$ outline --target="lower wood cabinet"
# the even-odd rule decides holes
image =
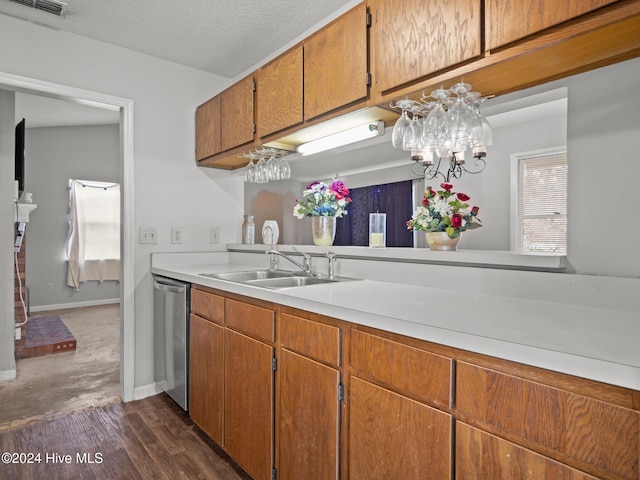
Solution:
[[[584,480],[640,480],[640,392],[569,376],[406,337],[260,301],[226,296],[195,287],[192,291],[190,389],[190,414],[194,422],[236,461],[255,480],[336,479],[511,480],[515,479]]]
[[[227,328],[224,340],[225,370],[224,448],[233,459],[256,480],[270,480],[272,475],[273,407],[273,373],[272,362],[274,355],[273,347]]]
[[[287,313],[281,313],[279,325],[280,348],[278,362],[279,406],[277,460],[277,479],[296,480],[310,478],[321,480],[332,480],[340,477],[340,445],[342,394],[341,396],[342,330],[338,325],[333,325]]]
[[[458,416],[481,429],[558,460],[601,478],[636,480],[640,477],[639,463],[640,449],[640,412],[580,394],[567,391],[533,381],[464,362],[457,362],[456,400]],[[467,459],[466,466],[472,461],[478,462],[477,469],[481,464],[497,466],[501,464],[506,471],[511,467],[511,460],[498,449],[481,449],[483,456],[475,459]],[[531,468],[538,464],[538,458],[524,457],[532,459]]]
[[[367,480],[374,479],[409,479],[440,480],[451,479],[452,435],[452,421],[450,415],[404,396],[355,377],[351,377],[349,413],[350,417],[349,470],[351,479]]]
[[[296,480],[311,478],[315,480],[330,480],[339,478],[339,463],[340,403],[339,398],[340,374],[338,370],[288,350],[282,350],[279,357],[280,405],[277,479]]]
[[[273,448],[274,436],[274,377],[273,362],[275,349],[273,343],[275,315],[273,310],[249,303],[230,299],[204,289],[192,288],[191,295],[190,340],[190,373],[189,377],[190,399],[189,413],[195,424],[223,449],[255,480],[271,480],[274,462]]]
[[[199,316],[191,314],[190,319],[190,367],[189,390],[189,413],[193,421],[215,442],[223,447],[224,372],[224,328],[219,325]]]
[[[501,480],[526,479],[535,480],[542,479],[565,480],[596,480],[597,478],[548,458],[544,456],[460,422],[456,422],[456,480],[473,480],[482,479]]]

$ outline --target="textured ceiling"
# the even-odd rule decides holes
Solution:
[[[0,0],[0,13],[109,43],[229,78],[235,77],[271,55],[311,28],[347,5],[353,4],[353,0],[198,0],[175,1],[159,0],[70,0],[66,15],[61,17],[4,0]]]
[[[157,0],[69,0],[66,16],[61,17],[5,0],[0,0],[0,13],[34,23],[112,44],[180,64],[226,77],[233,78],[259,64],[328,18],[335,16],[357,2],[353,0],[193,0],[179,1]],[[24,116],[29,119],[28,127],[84,125],[118,123],[118,113],[47,98],[17,93],[16,98],[17,121]]]

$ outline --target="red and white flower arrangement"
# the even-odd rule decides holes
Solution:
[[[455,239],[464,231],[481,227],[480,221],[477,217],[480,207],[474,206],[469,210],[469,196],[461,192],[453,192],[453,185],[449,183],[443,183],[439,186],[443,189],[436,192],[431,186],[428,186],[423,196],[422,205],[416,208],[411,219],[407,223],[407,229],[429,232],[446,232],[450,239]]]

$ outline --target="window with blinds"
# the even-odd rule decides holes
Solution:
[[[566,253],[567,235],[567,174],[568,170],[566,149],[541,153],[517,154],[517,166],[515,232],[515,249],[524,252]]]

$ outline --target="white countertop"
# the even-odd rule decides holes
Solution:
[[[222,263],[202,264],[195,265],[152,265],[152,273],[289,306],[412,337],[534,366],[633,389],[640,390],[640,316],[635,311],[603,309],[550,302],[370,280],[361,280],[274,290],[204,277],[201,273],[253,270],[255,266]]]

